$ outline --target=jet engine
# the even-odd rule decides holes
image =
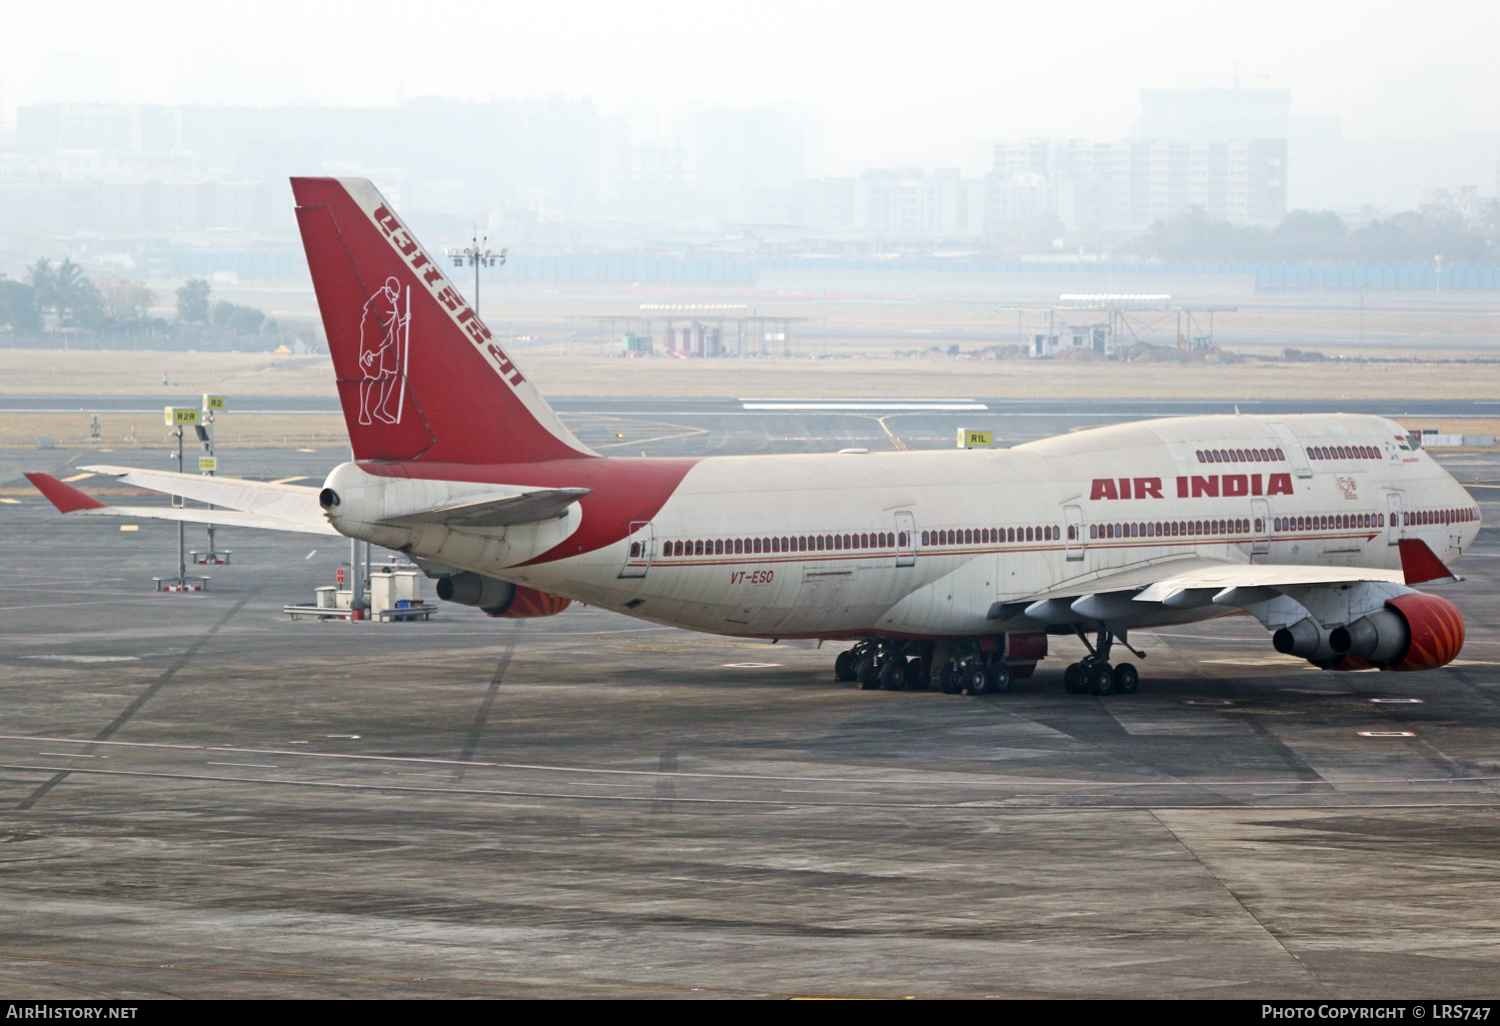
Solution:
[[[571,604],[571,600],[476,573],[467,571],[440,578],[435,589],[440,599],[479,608],[490,617],[531,618],[550,616],[561,612]]]
[[[1332,647],[1330,633],[1309,616],[1289,626],[1275,631],[1272,640],[1273,646],[1279,653],[1299,656],[1319,666],[1325,666],[1337,658],[1338,654]]]
[[[1435,669],[1452,661],[1462,649],[1465,636],[1464,624],[1458,609],[1446,599],[1424,593],[1412,593],[1388,600],[1384,609],[1372,613],[1344,627],[1336,628],[1328,634],[1328,645],[1337,655],[1388,670],[1405,671]]]

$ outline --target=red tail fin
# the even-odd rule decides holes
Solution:
[[[293,178],[297,215],[335,369],[341,401],[356,458],[466,463],[519,463],[595,455],[572,435],[373,186],[365,179]]]

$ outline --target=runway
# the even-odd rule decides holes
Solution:
[[[1328,674],[1275,654],[1259,625],[1239,619],[1131,637],[1147,651],[1140,694],[1099,699],[1062,693],[1068,642],[1010,695],[978,697],[859,691],[832,680],[833,646],[706,638],[581,608],[544,621],[499,621],[449,606],[430,624],[348,625],[286,620],[280,606],[331,580],[348,547],[328,540],[221,531],[234,559],[200,596],[150,592],[175,555],[175,528],[143,521],[138,532],[56,516],[37,496],[0,506],[8,559],[0,573],[0,985],[17,997],[304,996],[1074,996],[1481,997],[1494,991],[1500,755],[1500,545],[1488,530],[1458,568],[1469,579],[1442,591],[1464,610],[1470,639],[1458,663],[1431,674]],[[235,474],[320,478],[343,454],[263,449],[220,453]],[[67,474],[89,455],[0,452],[0,485],[16,486],[21,468]],[[1500,468],[1491,455],[1451,457],[1493,523]],[[730,407],[708,408],[702,433],[646,445],[733,451]],[[592,406],[565,414],[647,418],[648,409]],[[749,422],[790,433],[795,413]]]

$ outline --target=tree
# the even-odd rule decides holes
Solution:
[[[40,320],[36,303],[34,287],[26,283],[10,280],[0,273],[0,327],[7,326],[16,334],[33,333],[40,329]]]
[[[1277,259],[1293,261],[1339,259],[1347,253],[1348,228],[1337,214],[1329,211],[1317,212],[1297,210],[1288,213],[1271,234],[1270,247],[1273,256]]]
[[[1252,261],[1258,258],[1265,248],[1267,233],[1259,228],[1238,226],[1223,220],[1212,220],[1202,207],[1196,207],[1153,224],[1147,234],[1132,241],[1129,246],[1137,252],[1175,262],[1231,262]]]
[[[110,320],[117,323],[129,323],[144,320],[157,295],[142,282],[132,282],[117,276],[112,276],[103,283],[101,291],[103,311]]]
[[[1437,254],[1452,263],[1477,263],[1486,260],[1488,247],[1482,233],[1466,223],[1458,211],[1428,206],[1422,210],[1398,213],[1384,220],[1377,220],[1349,234],[1351,247],[1355,259],[1374,262],[1413,263],[1430,265]]]
[[[263,312],[257,309],[224,301],[213,303],[211,314],[211,321],[214,326],[230,328],[238,334],[254,334],[259,332],[266,316]]]
[[[57,315],[59,325],[68,323],[90,327],[102,326],[103,317],[102,304],[98,291],[84,274],[82,268],[67,258],[60,264],[55,266],[43,256],[28,271],[28,282],[33,287],[37,309],[51,310]]]
[[[178,320],[183,323],[196,323],[203,324],[209,322],[209,296],[212,288],[205,279],[189,279],[176,291]]]

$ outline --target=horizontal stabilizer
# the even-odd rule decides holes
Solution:
[[[81,515],[111,516],[135,519],[152,519],[214,525],[221,527],[238,527],[271,530],[284,532],[338,536],[339,532],[326,521],[319,523],[291,521],[265,514],[225,509],[189,508],[165,506],[126,507],[105,506],[76,511]]]
[[[124,484],[237,510],[264,514],[293,522],[327,525],[326,517],[317,500],[318,487],[105,465],[82,468],[96,473],[119,477]]]
[[[134,519],[152,519],[336,536],[337,532],[322,514],[314,497],[312,508],[317,515],[296,519],[258,510],[189,508],[169,506],[145,506],[125,507],[109,506],[50,475],[30,472],[25,475],[59,511],[68,514],[123,517]],[[125,482],[142,487],[185,495],[193,485],[217,480],[194,475],[131,470],[127,468],[92,468],[98,473],[123,473]],[[270,486],[257,482],[234,482],[218,479],[223,486],[248,486],[251,493],[263,488],[284,488],[288,486]],[[234,492],[215,492],[202,500],[228,505]],[[274,502],[261,504],[305,515],[305,510],[296,502],[280,507]]]
[[[425,511],[384,519],[382,523],[400,526],[412,526],[424,524],[439,524],[452,527],[504,527],[545,521],[562,515],[566,509],[592,490],[585,488],[565,488],[559,489],[530,491],[519,494],[473,500]]]
[[[71,513],[77,511],[104,508],[105,504],[96,499],[50,475],[42,473],[27,473],[23,475],[62,513]]]

